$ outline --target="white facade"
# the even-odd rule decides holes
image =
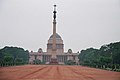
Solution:
[[[57,58],[59,64],[63,64],[67,61],[70,60],[74,60],[72,61],[76,62],[78,61],[78,57],[79,53],[73,53],[71,49],[68,50],[68,52],[64,52],[64,46],[62,38],[56,33],[56,41],[57,55],[56,54]],[[53,37],[51,35],[50,37],[47,44],[47,52],[43,52],[41,48],[37,51],[39,52],[35,52],[31,51],[29,54],[30,58],[29,59],[29,63],[31,63],[32,64],[35,59],[38,59],[42,61],[43,63],[43,61],[47,63],[46,64],[50,62],[51,58],[52,50],[52,41]]]

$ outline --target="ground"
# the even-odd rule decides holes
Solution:
[[[79,66],[74,66],[58,65],[23,65],[25,66],[21,66],[7,67],[1,67],[0,70],[0,80],[120,80],[120,72],[116,72],[103,70],[99,69],[91,68]]]

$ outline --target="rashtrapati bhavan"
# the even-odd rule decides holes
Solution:
[[[39,47],[38,52],[32,52],[34,51],[29,52],[29,58],[30,56],[29,61],[29,63],[32,64],[35,59],[37,59],[43,61],[47,64],[65,64],[66,61],[71,60],[77,63],[78,61],[78,55],[80,54],[76,53],[73,53],[71,49],[67,49],[69,50],[66,52],[64,52],[64,45],[63,41],[61,37],[57,32],[56,34],[56,12],[57,14],[56,9],[56,5],[54,5],[54,9],[53,14],[54,12],[53,19],[53,34],[49,37],[47,45],[47,51],[45,52],[42,51],[42,48],[40,48]]]

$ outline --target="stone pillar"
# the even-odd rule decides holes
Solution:
[[[53,39],[52,52],[52,58],[56,58],[56,20],[54,18],[53,23]]]
[[[56,5],[54,5],[54,11],[53,12],[54,14],[53,19],[54,17],[53,22],[53,40],[52,51],[52,55],[51,59],[50,64],[58,64],[57,58],[56,55],[57,54],[56,51],[57,51],[56,46],[56,12],[57,14],[56,9]]]

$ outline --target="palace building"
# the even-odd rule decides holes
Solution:
[[[64,52],[64,45],[63,41],[61,37],[57,32],[56,34],[56,5],[54,5],[54,9],[53,14],[54,12],[53,19],[54,17],[53,22],[53,34],[49,37],[47,45],[47,50],[48,51],[44,52],[41,47],[40,49],[39,47],[38,52],[32,52],[34,51],[29,52],[29,63],[32,64],[34,63],[32,62],[36,59],[41,60],[41,62],[45,62],[47,64],[54,63],[52,62],[57,62],[57,64],[65,64],[65,62],[68,62],[66,61],[71,60],[75,62],[76,63],[78,63],[79,59],[78,61],[78,57],[79,53],[73,53],[71,49],[67,49],[69,50],[66,52]]]

